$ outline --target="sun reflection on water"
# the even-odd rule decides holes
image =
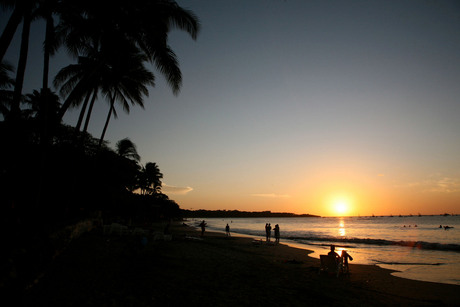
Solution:
[[[339,231],[339,236],[345,237],[346,236],[346,232],[344,220],[342,219],[341,218],[339,222],[339,226],[338,233]]]

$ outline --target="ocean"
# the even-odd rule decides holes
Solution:
[[[209,231],[225,231],[225,227],[228,222],[232,234],[248,235],[265,239],[265,224],[270,223],[272,227],[272,241],[273,239],[273,229],[276,224],[280,226],[281,243],[314,251],[309,256],[319,259],[319,254],[327,254],[331,244],[335,245],[338,252],[344,249],[353,257],[352,263],[374,265],[397,271],[393,275],[410,279],[460,285],[460,215],[451,216],[403,216],[381,217],[302,217],[280,218],[209,218],[205,219]],[[193,226],[197,226],[202,219],[189,220]]]

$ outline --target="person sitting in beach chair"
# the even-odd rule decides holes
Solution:
[[[327,254],[329,255],[320,255],[320,263],[319,274],[323,273],[324,272],[330,275],[336,275],[336,277],[338,277],[342,271],[341,261],[338,262],[337,259],[341,259],[340,257],[336,259],[335,255],[331,255]]]
[[[319,273],[324,272],[326,272],[330,274],[334,274],[338,277],[342,272],[343,274],[343,258],[336,252],[335,251],[335,246],[331,244],[330,251],[327,255],[320,255],[320,268]]]
[[[335,247],[336,246],[332,245],[330,247],[330,252],[327,254],[330,256],[334,256],[336,259],[337,261],[340,257],[340,255],[336,252],[335,251]]]

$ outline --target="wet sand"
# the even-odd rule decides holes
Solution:
[[[74,241],[54,262],[36,284],[24,292],[18,303],[27,306],[182,306],[304,306],[308,305],[353,306],[460,306],[460,286],[409,280],[389,275],[391,271],[368,265],[350,265],[351,274],[338,277],[318,274],[319,260],[307,256],[307,251],[283,245],[255,244],[252,238],[227,237],[222,233],[205,233],[203,239],[194,228],[178,225],[171,227],[173,237],[172,241],[154,240],[150,234],[146,245],[141,244],[141,238],[133,235],[119,236],[105,236],[101,233],[89,233]]]

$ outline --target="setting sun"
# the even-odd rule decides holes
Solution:
[[[332,199],[330,203],[331,205],[330,209],[333,215],[339,216],[343,216],[349,214],[351,210],[350,201],[347,197],[341,196],[339,197],[332,198]]]
[[[344,201],[338,201],[338,202],[334,204],[334,208],[337,213],[339,214],[343,214],[347,212],[348,210],[348,206],[346,202]]]

